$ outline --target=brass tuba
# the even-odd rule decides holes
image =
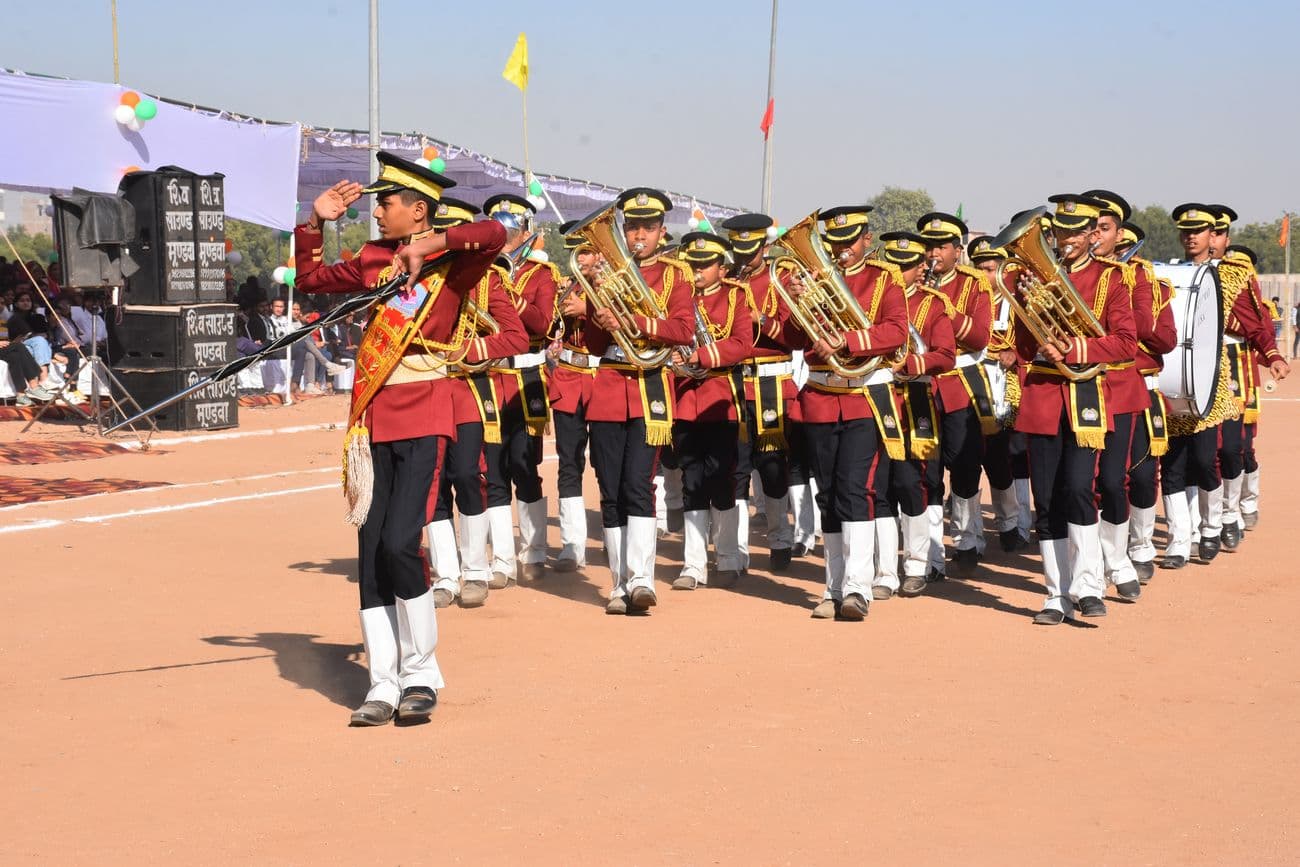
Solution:
[[[787,230],[777,242],[786,252],[771,259],[769,269],[772,286],[789,309],[796,322],[811,341],[825,341],[835,352],[825,361],[835,374],[849,379],[867,376],[882,362],[882,357],[857,358],[845,352],[844,332],[870,328],[870,321],[829,256],[817,231],[818,213],[814,212]],[[803,283],[804,291],[796,296],[787,291],[781,279],[785,273]]]
[[[586,217],[569,231],[569,236],[578,236],[601,257],[593,280],[588,280],[577,264],[578,247],[570,253],[570,269],[592,303],[598,308],[609,309],[619,321],[620,329],[610,335],[629,363],[641,368],[654,368],[663,366],[673,352],[674,346],[651,344],[634,320],[637,315],[660,320],[665,315],[628,249],[621,230],[616,222],[617,204],[611,204]]]
[[[1088,304],[1084,302],[1046,241],[1041,220],[1048,209],[1040,208],[1025,213],[1004,229],[992,242],[993,246],[1006,248],[1009,257],[999,264],[993,282],[997,290],[1008,302],[1014,315],[1042,346],[1051,345],[1064,354],[1072,347],[1072,338],[1097,338],[1106,336],[1106,332]],[[1060,362],[1054,365],[1066,379],[1076,382],[1092,379],[1106,368],[1107,364],[1073,365]],[[1024,269],[1017,281],[1019,292],[1007,289],[1004,278],[1010,268]]]

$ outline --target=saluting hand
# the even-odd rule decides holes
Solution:
[[[319,222],[335,220],[344,215],[349,207],[360,198],[363,187],[357,183],[349,181],[340,181],[325,191],[315,199],[313,205],[314,215]]]

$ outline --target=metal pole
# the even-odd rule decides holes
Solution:
[[[380,146],[379,80],[378,24],[378,0],[370,0],[369,9],[369,141],[372,158],[378,151]],[[369,238],[375,240],[379,238],[379,232],[377,224],[371,221],[369,229]],[[376,164],[372,159],[370,164],[370,176],[373,181],[377,176]]]
[[[764,153],[762,197],[762,213],[771,214],[772,156],[772,140],[773,130],[770,126],[765,137]],[[772,4],[767,99],[765,106],[771,105],[774,96],[775,55],[776,49],[777,21],[777,12],[778,0],[773,0]]]
[[[111,0],[112,41],[113,43],[113,75],[115,84],[120,84],[119,58],[117,16],[117,4],[116,0]]]

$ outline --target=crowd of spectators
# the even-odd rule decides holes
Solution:
[[[101,353],[108,333],[102,315],[102,298],[97,294],[63,290],[60,284],[61,272],[57,262],[45,268],[37,261],[11,262],[0,256],[0,360],[7,368],[18,406],[51,400],[65,381],[74,385],[63,392],[65,398],[74,402],[84,402],[86,398],[74,388],[83,353],[90,356],[96,342]]]
[[[353,360],[360,340],[362,325],[350,315],[345,321],[317,329],[308,337],[293,344],[289,349],[289,375],[290,389],[294,395],[328,393],[333,391],[332,377],[348,369],[343,362]],[[239,306],[236,345],[239,353],[246,356],[258,352],[270,342],[287,333],[317,321],[321,317],[310,298],[295,298],[291,310],[286,314],[287,297],[271,298],[255,277],[250,276],[234,293],[233,301]],[[280,364],[283,358],[262,363]]]

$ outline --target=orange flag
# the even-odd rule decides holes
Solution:
[[[1288,244],[1289,238],[1289,213],[1283,215],[1284,216],[1281,227],[1278,243],[1279,247],[1285,248]]]

